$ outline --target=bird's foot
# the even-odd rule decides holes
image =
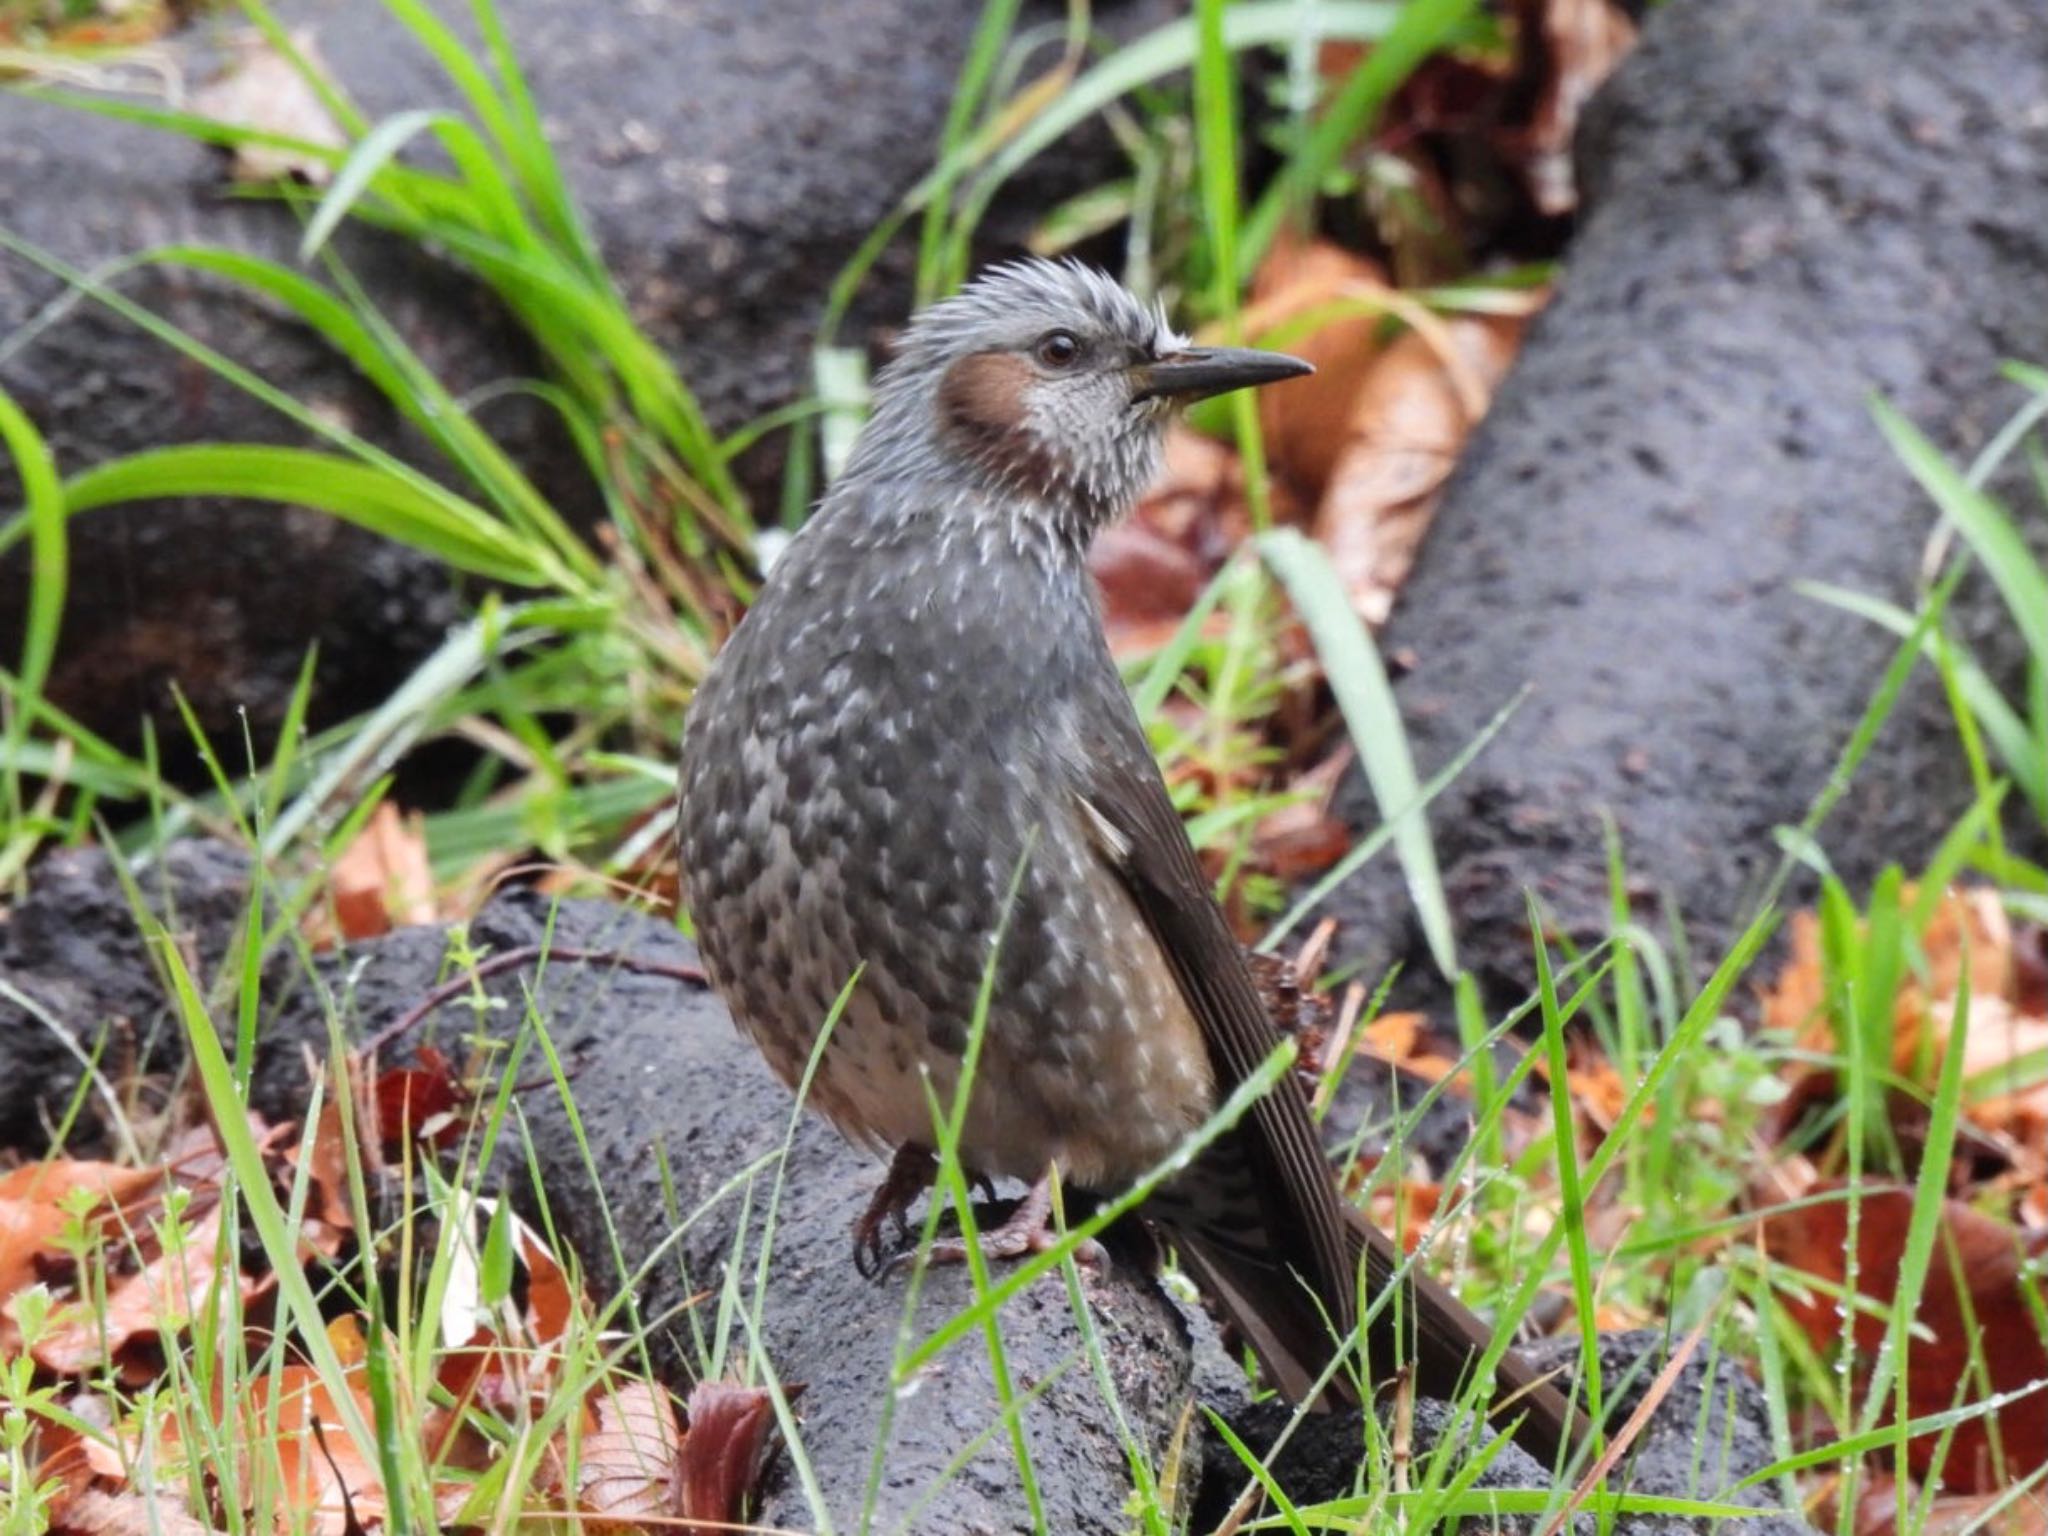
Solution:
[[[978,1235],[977,1245],[984,1258],[993,1261],[1013,1260],[1047,1251],[1058,1243],[1060,1235],[1051,1225],[1052,1201],[1050,1171],[1040,1177],[1001,1225]],[[970,1255],[965,1239],[956,1237],[936,1240],[928,1251],[930,1265],[965,1263]],[[1077,1246],[1074,1259],[1101,1277],[1106,1277],[1110,1267],[1106,1250],[1091,1238]],[[892,1269],[915,1260],[915,1251],[899,1252],[888,1264]]]
[[[938,1168],[930,1149],[916,1144],[906,1144],[898,1148],[883,1179],[853,1229],[855,1267],[863,1278],[873,1279],[888,1267],[884,1253],[882,1228],[893,1220],[898,1248],[908,1241],[909,1230],[906,1213],[911,1205],[932,1185]]]

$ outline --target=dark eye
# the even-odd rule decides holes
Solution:
[[[1071,333],[1061,330],[1054,330],[1041,337],[1035,344],[1034,351],[1037,360],[1047,368],[1062,369],[1072,366],[1080,356],[1081,350],[1079,341]]]

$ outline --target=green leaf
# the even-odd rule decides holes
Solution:
[[[1312,638],[1379,807],[1391,825],[1394,843],[1433,958],[1445,978],[1455,978],[1457,967],[1449,911],[1420,794],[1420,787],[1399,712],[1376,646],[1323,551],[1293,528],[1282,528],[1258,536],[1261,557],[1287,589]]]
[[[543,586],[548,576],[529,550],[482,509],[439,487],[341,456],[313,450],[240,444],[180,446],[138,453],[81,473],[64,487],[71,513],[122,503],[177,496],[220,496],[310,507],[438,557],[466,573],[523,586]]]
[[[458,121],[442,111],[410,110],[383,120],[350,151],[303,232],[298,252],[301,262],[310,262],[382,170],[413,137],[439,123]]]

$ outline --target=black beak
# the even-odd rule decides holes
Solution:
[[[1191,348],[1132,369],[1134,401],[1167,397],[1183,404],[1247,387],[1255,387],[1314,372],[1312,364],[1282,353],[1240,348]]]

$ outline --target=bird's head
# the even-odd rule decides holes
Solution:
[[[1174,409],[1194,400],[1309,373],[1311,365],[1280,353],[1192,345],[1167,324],[1164,315],[1100,272],[1074,262],[1032,260],[1001,266],[913,318],[895,358],[878,381],[876,412],[851,468],[898,474],[915,464],[971,481],[974,487],[1045,511],[1069,541],[1084,545],[1097,529],[1127,511],[1157,472],[1164,427]]]

